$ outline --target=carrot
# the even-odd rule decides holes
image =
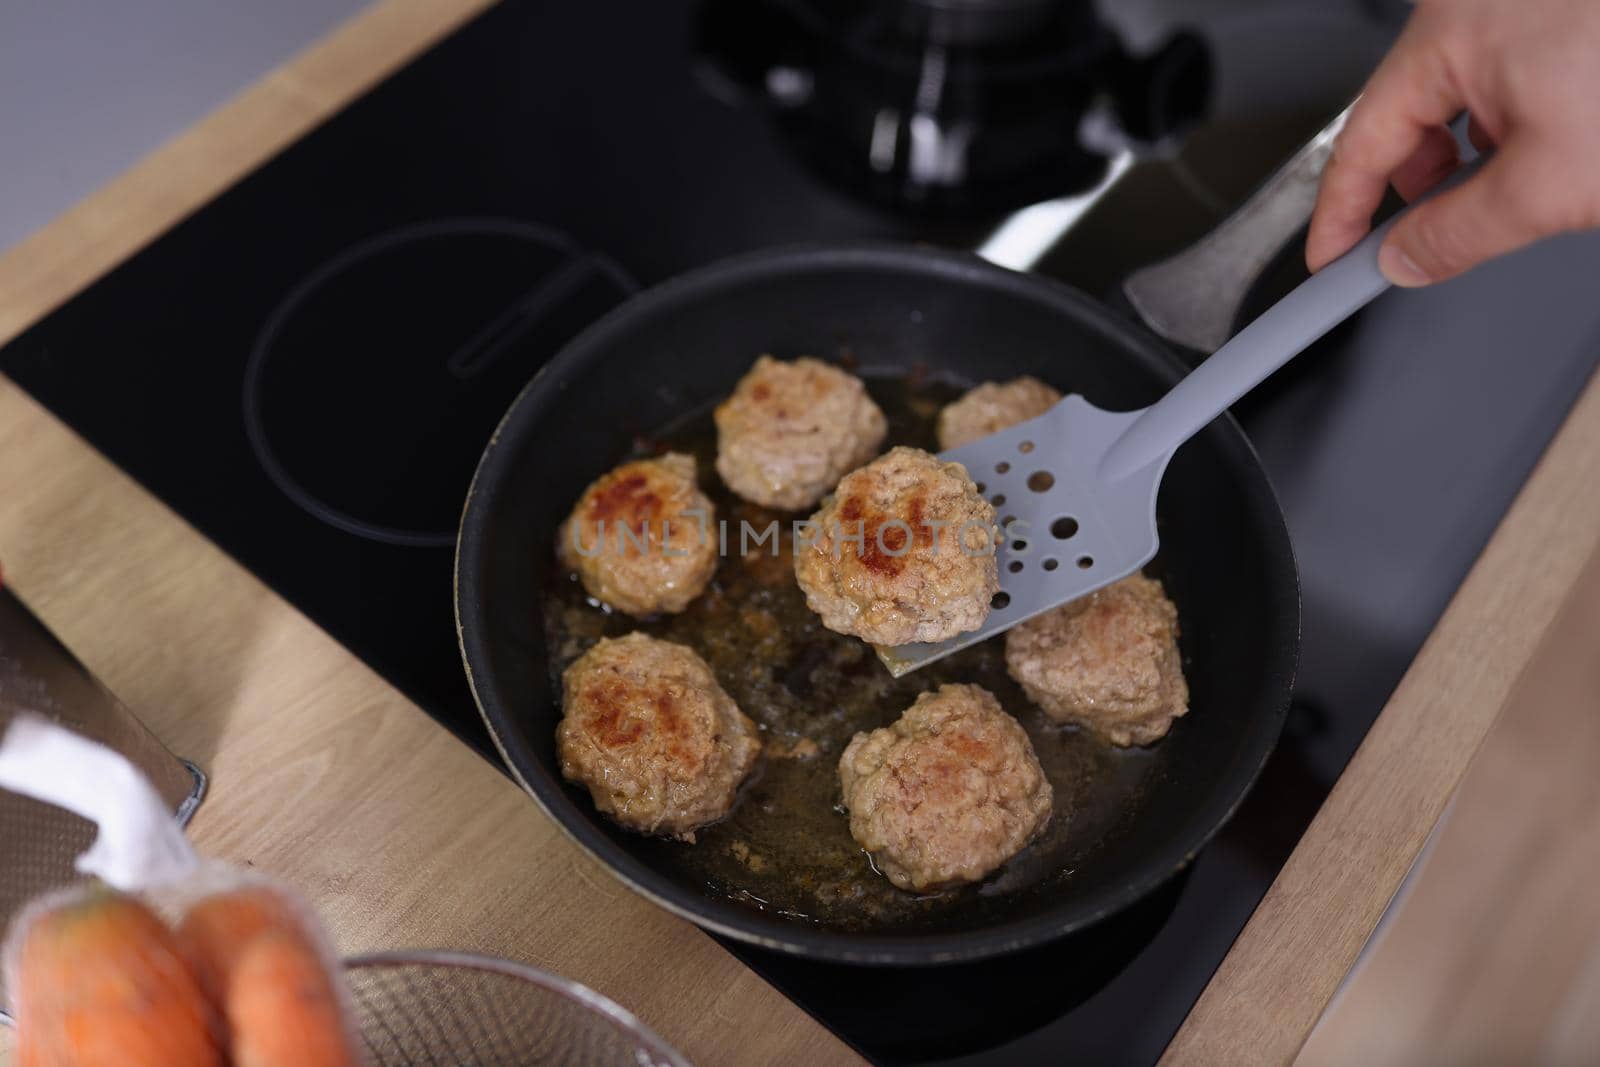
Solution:
[[[359,1062],[343,1013],[338,974],[322,949],[307,909],[273,886],[253,885],[206,897],[189,909],[178,926],[179,937],[204,987],[224,1010],[231,1036],[234,1067],[352,1067]]]
[[[133,897],[97,888],[26,917],[12,963],[12,994],[18,1022],[17,1062],[28,1067],[223,1067],[225,1061],[221,1022],[171,932],[152,911]]]
[[[257,938],[275,930],[293,931],[304,937],[304,921],[296,904],[275,888],[265,885],[251,885],[207,896],[189,908],[178,925],[178,936],[200,981],[215,1004],[224,1005],[233,969],[247,946]]]
[[[273,931],[255,939],[237,960],[225,1005],[232,1034],[232,1049],[235,1067],[353,1067],[357,1063],[340,1010],[338,995],[318,957],[307,954],[297,938]]]

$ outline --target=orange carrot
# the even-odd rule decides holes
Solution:
[[[18,1023],[18,1067],[224,1067],[222,1025],[170,930],[148,908],[132,897],[98,888],[28,917],[13,959],[12,992]]]
[[[306,909],[273,886],[251,885],[205,898],[189,909],[179,925],[179,937],[204,987],[222,1007],[229,1025],[234,1067],[352,1067],[359,1062],[343,1015],[338,975],[322,950]]]
[[[215,1003],[224,1004],[233,969],[247,946],[257,938],[272,931],[289,931],[304,937],[305,926],[298,906],[274,887],[256,884],[221,892],[202,899],[187,910],[178,926],[178,936],[202,985]]]
[[[297,938],[274,932],[256,938],[236,961],[226,1003],[235,1067],[353,1067],[358,1062],[350,1044],[337,993],[319,958],[304,951],[304,945]]]

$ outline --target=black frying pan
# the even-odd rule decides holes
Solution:
[[[457,621],[470,682],[496,744],[518,780],[570,836],[641,894],[711,930],[771,948],[827,959],[871,963],[932,963],[990,957],[1082,929],[1151,892],[1188,863],[1237,808],[1277,740],[1289,697],[1299,644],[1299,587],[1291,548],[1275,496],[1250,445],[1231,418],[1219,419],[1178,452],[1163,483],[1158,508],[1164,543],[1157,567],[1179,609],[1192,712],[1147,753],[1138,797],[1072,869],[1027,892],[970,891],[971,902],[932,911],[927,921],[874,926],[829,924],[765,910],[663,858],[672,845],[625,832],[596,812],[585,792],[561,780],[553,743],[561,707],[540,604],[551,580],[556,529],[588,482],[635,451],[638,437],[679,422],[725,395],[757,355],[852,354],[865,378],[911,374],[967,383],[1032,374],[1110,409],[1148,405],[1181,376],[1184,367],[1161,342],[1078,292],[1050,281],[994,267],[971,255],[908,247],[866,245],[775,250],[715,264],[655,287],[626,302],[565,346],[516,399],[484,454],[468,498],[457,547]],[[884,708],[884,723],[904,706]]]

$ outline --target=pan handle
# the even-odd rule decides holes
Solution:
[[[1351,110],[1348,105],[1211,233],[1181,252],[1131,273],[1123,283],[1123,293],[1142,320],[1157,334],[1184,347],[1208,354],[1220,347],[1231,335],[1246,296],[1265,267],[1310,218],[1323,170]]]
[[[1394,226],[1420,204],[1463,183],[1479,171],[1489,156],[1479,154],[1373,230],[1345,254],[1321,269],[1226,342],[1154,404],[1140,412],[1101,458],[1100,473],[1107,480],[1119,479],[1155,465],[1156,479],[1175,450],[1268,376],[1391,286],[1378,264],[1379,249]]]

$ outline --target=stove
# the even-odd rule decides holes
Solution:
[[[1092,108],[1106,106],[1141,143],[1140,161],[1057,244],[1038,269],[1104,297],[1127,272],[1197,238],[1345,101],[1393,34],[1392,4],[1219,0],[1118,3],[1107,26],[1082,3],[1006,0],[996,22],[974,0],[905,0],[899,21],[883,22],[888,5],[600,0],[560,6],[509,0],[465,26],[0,351],[0,369],[489,760],[496,759],[464,682],[453,630],[450,547],[468,477],[489,431],[516,391],[563,341],[636,289],[724,255],[799,240],[893,238],[973,248],[1021,201],[1082,191],[1104,178],[1106,158],[1063,132]],[[1600,266],[1600,240],[1556,241],[1425,293],[1390,293],[1250,398],[1239,412],[1280,492],[1303,572],[1305,626],[1301,678],[1283,742],[1237,817],[1183,875],[1137,906],[1074,938],[1009,958],[939,970],[856,970],[727,946],[876,1062],[1153,1062],[1170,1039],[1345,765],[1597,361],[1600,315],[1586,284]],[[1292,249],[1259,284],[1258,305],[1297,277]],[[903,33],[938,45],[939,61],[906,67]],[[995,136],[1001,166],[967,166],[979,136]],[[1039,86],[1063,93],[1058,124],[1051,125]],[[1176,36],[1178,11],[1196,32]]]

